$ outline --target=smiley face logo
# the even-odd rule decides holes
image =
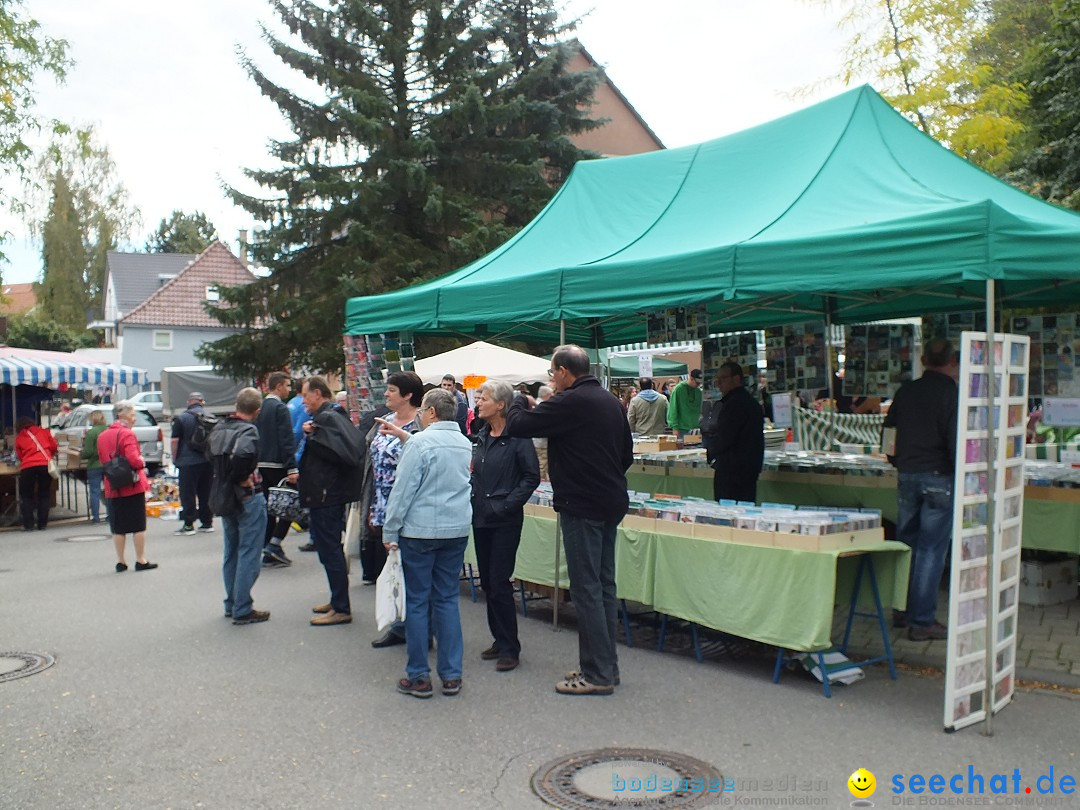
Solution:
[[[857,798],[864,798],[872,796],[876,789],[876,781],[874,774],[864,768],[860,768],[852,773],[848,781],[848,787],[851,795]]]

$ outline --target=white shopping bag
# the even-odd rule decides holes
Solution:
[[[378,630],[382,631],[395,622],[404,621],[406,616],[405,593],[405,584],[398,547],[389,549],[387,559],[376,583],[376,618]]]

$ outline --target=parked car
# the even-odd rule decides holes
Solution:
[[[133,430],[139,442],[142,455],[147,467],[147,473],[152,477],[162,468],[164,447],[162,431],[153,415],[143,407],[135,407],[136,420]],[[56,430],[57,438],[66,437],[70,447],[81,449],[84,436],[89,428],[89,416],[94,411],[104,412],[107,426],[115,420],[112,404],[86,404],[73,410],[62,428]]]
[[[164,405],[161,391],[142,391],[129,398],[129,401],[138,407],[142,407],[149,411],[156,419],[160,420],[162,416]]]

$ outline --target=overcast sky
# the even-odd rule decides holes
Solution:
[[[79,125],[93,124],[117,164],[119,176],[143,218],[127,249],[141,249],[147,237],[172,210],[202,210],[218,228],[220,237],[234,249],[238,230],[254,224],[224,197],[220,182],[241,183],[241,168],[268,166],[266,140],[290,136],[272,103],[262,98],[239,64],[238,45],[279,79],[287,74],[259,38],[258,21],[273,22],[266,0],[186,0],[181,4],[132,0],[27,0],[26,7],[50,35],[67,39],[76,63],[63,88],[44,82],[39,92],[39,112]],[[671,148],[718,137],[786,114],[844,89],[830,82],[808,96],[795,98],[792,91],[837,73],[844,35],[835,28],[840,8],[799,0],[569,0],[572,14],[591,10],[576,35],[665,144]],[[1,272],[6,283],[38,280],[41,271],[40,248],[25,239],[21,224],[6,221],[13,236],[4,248],[11,261]]]

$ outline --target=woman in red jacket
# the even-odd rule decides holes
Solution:
[[[136,419],[135,406],[126,400],[113,406],[117,420],[98,436],[98,454],[103,467],[107,467],[109,461],[119,455],[124,457],[133,470],[138,473],[138,482],[117,489],[105,477],[105,495],[109,502],[109,519],[117,555],[116,572],[125,572],[128,568],[125,559],[126,534],[132,533],[136,557],[135,570],[139,571],[155,569],[157,564],[146,561],[145,548],[146,515],[144,494],[149,488],[144,461],[141,455],[139,443],[132,429]]]
[[[21,512],[24,531],[32,531],[35,527],[35,511],[37,529],[44,530],[47,525],[51,499],[51,488],[52,478],[48,471],[48,461],[56,455],[58,446],[51,432],[42,428],[25,416],[18,420],[19,431],[15,443],[15,451],[20,464],[20,480]]]

